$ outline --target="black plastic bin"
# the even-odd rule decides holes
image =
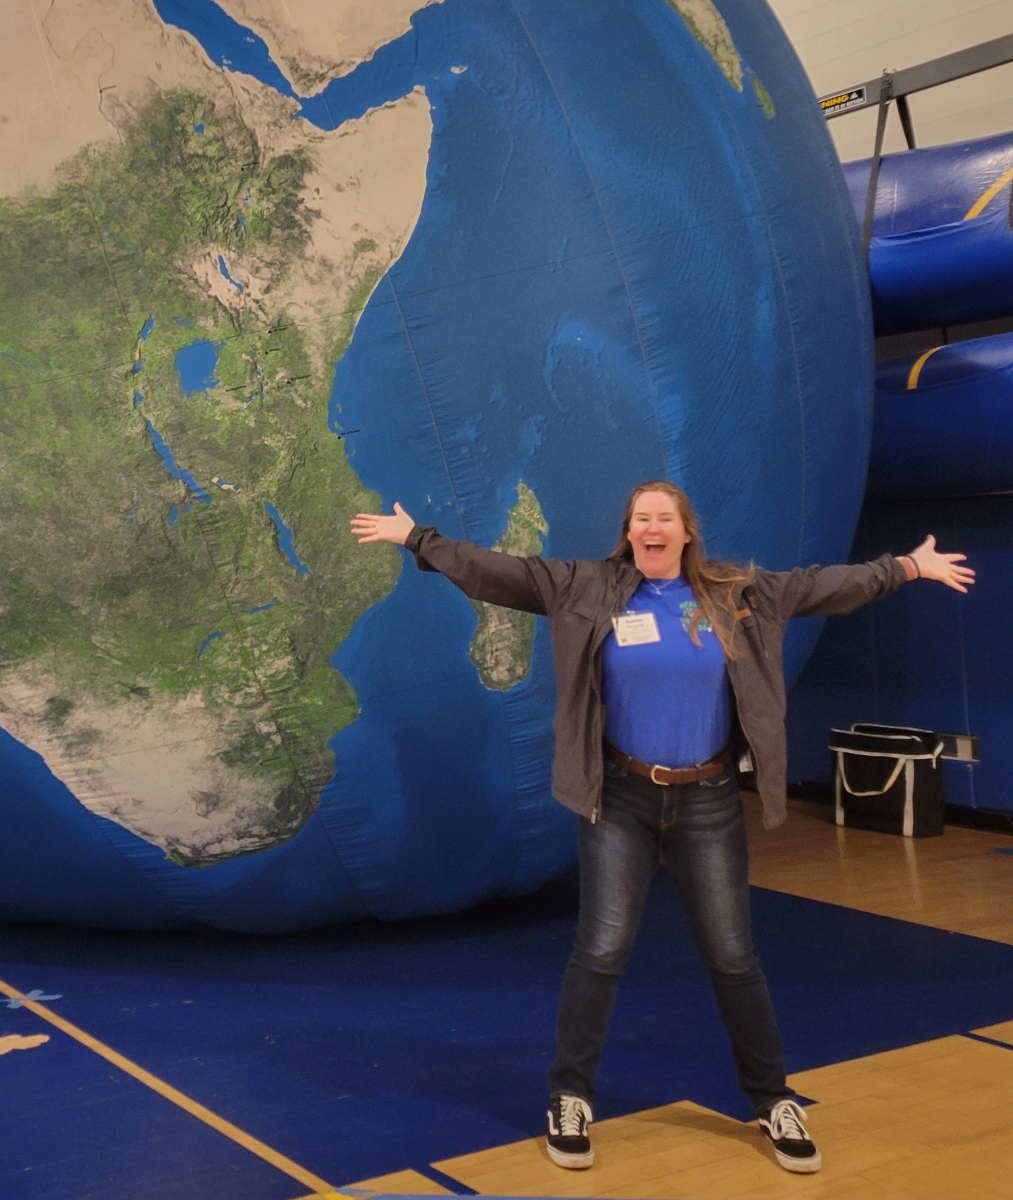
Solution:
[[[944,787],[939,761],[945,743],[936,733],[919,729],[872,724],[854,724],[850,731],[831,730],[829,745],[835,756],[836,824],[913,837],[937,836],[944,832]]]

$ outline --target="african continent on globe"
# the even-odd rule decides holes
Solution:
[[[20,193],[2,209],[5,400],[1,451],[8,465],[0,498],[5,550],[0,719],[90,808],[164,847],[179,863],[198,864],[285,841],[304,823],[334,771],[328,738],[357,715],[355,695],[329,662],[333,649],[365,609],[388,593],[399,571],[394,552],[362,560],[341,528],[341,517],[376,502],[349,468],[341,442],[327,427],[327,402],[333,371],[366,299],[412,233],[422,203],[432,119],[420,90],[327,133],[293,118],[299,106],[252,79],[225,74],[150,6],[123,0],[54,3],[43,20],[44,49],[28,30],[13,96],[25,108],[2,126],[4,191]],[[337,64],[352,63],[407,26],[410,4],[390,4],[330,30],[326,40]],[[269,19],[279,5],[247,3],[236,11]],[[43,48],[55,63],[53,88],[39,59]]]
[[[546,631],[533,616],[470,603],[443,580],[418,573],[393,546],[358,548],[347,530],[351,514],[401,501],[418,521],[514,554],[601,555],[613,548],[626,492],[642,478],[668,477],[687,489],[704,517],[710,550],[782,567],[846,554],[861,498],[871,416],[868,300],[850,205],[811,90],[770,9],[755,0],[345,0],[54,0],[43,12],[24,5],[0,47],[0,803],[0,914],[141,927],[295,928],[369,914],[401,918],[529,891],[573,862],[574,819],[549,796],[553,678]],[[790,644],[790,667],[800,666],[815,634],[805,630]]]

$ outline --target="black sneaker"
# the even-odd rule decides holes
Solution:
[[[565,1094],[553,1097],[547,1115],[547,1150],[550,1158],[555,1164],[567,1169],[583,1169],[593,1166],[594,1155],[586,1129],[593,1119],[591,1106],[579,1097]]]
[[[804,1109],[794,1100],[783,1098],[758,1118],[761,1129],[773,1145],[777,1162],[786,1170],[797,1173],[813,1173],[820,1170],[822,1165],[821,1156],[805,1128],[806,1116]]]

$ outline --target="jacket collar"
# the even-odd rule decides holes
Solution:
[[[620,597],[621,604],[625,605],[645,578],[635,564],[626,559],[612,558],[615,572],[614,577],[616,589]]]

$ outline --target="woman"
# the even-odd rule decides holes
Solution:
[[[557,1055],[549,1074],[548,1154],[561,1167],[584,1168],[594,1163],[589,1137],[595,1078],[620,976],[631,953],[650,882],[661,860],[676,882],[698,951],[710,974],[722,1019],[731,1040],[738,1077],[782,1168],[803,1174],[820,1169],[821,1157],[805,1128],[805,1115],[786,1083],[780,1034],[751,940],[745,828],[733,765],[741,752],[751,751],[767,828],[781,824],[786,813],[785,689],[782,666],[783,626],[793,617],[847,613],[915,578],[934,579],[964,593],[975,578],[961,554],[937,554],[933,536],[901,559],[888,555],[866,564],[774,572],[705,559],[695,515],[685,494],[664,480],[637,486],[627,505],[620,544],[608,559],[563,561],[501,554],[418,527],[398,503],[393,516],[359,515],[350,523],[361,544],[386,541],[406,546],[422,570],[441,572],[473,599],[548,616],[558,685],[552,787],[554,797],[579,814],[580,907],[577,935],[564,979],[557,1026]]]

